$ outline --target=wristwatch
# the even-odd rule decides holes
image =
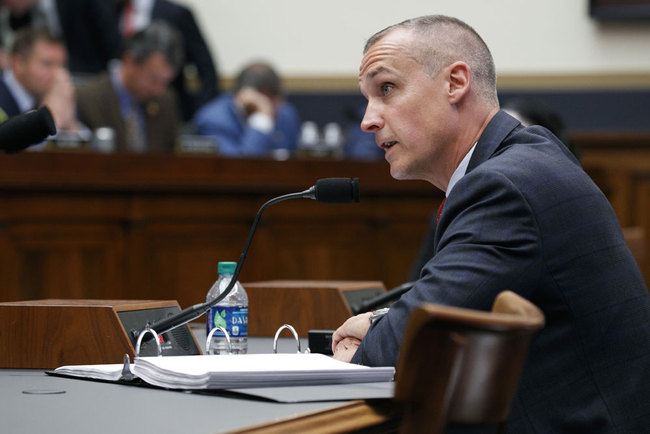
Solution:
[[[370,316],[369,319],[371,326],[376,321],[382,317],[387,314],[390,308],[384,308],[373,311]]]

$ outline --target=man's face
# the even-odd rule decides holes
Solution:
[[[40,101],[53,85],[57,71],[64,67],[66,59],[66,52],[64,47],[60,44],[40,40],[34,44],[31,54],[26,57],[19,55],[14,55],[12,59],[12,65],[14,73],[17,79],[36,100]]]
[[[161,53],[152,53],[144,62],[139,64],[135,63],[129,55],[125,56],[123,64],[123,77],[126,88],[138,101],[145,102],[162,95],[175,75],[175,70]]]
[[[360,68],[359,79],[361,93],[369,100],[361,126],[362,130],[374,133],[377,145],[385,150],[385,159],[389,162],[391,174],[395,179],[424,179],[439,187],[446,187],[445,175],[449,175],[447,166],[454,132],[453,109],[447,98],[449,87],[445,79],[446,67],[434,77],[427,75],[420,64],[410,55],[411,32],[404,30],[394,30],[374,44],[363,57]]]

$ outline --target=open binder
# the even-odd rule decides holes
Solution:
[[[323,354],[300,352],[300,342],[294,328],[286,324],[277,331],[273,344],[274,353],[264,354],[163,356],[158,344],[158,357],[139,357],[140,345],[145,334],[150,333],[155,336],[154,342],[158,342],[158,338],[154,330],[148,329],[139,336],[136,348],[136,356],[132,365],[126,353],[121,364],[69,365],[56,368],[47,374],[69,377],[112,382],[143,384],[167,389],[184,390],[246,390],[272,388],[279,390],[288,387],[356,384],[367,383],[391,383],[395,374],[395,367],[370,367],[341,362]],[[280,332],[286,328],[290,330],[296,340],[297,352],[292,354],[277,354],[277,342]],[[365,397],[392,397],[392,385],[378,389],[367,389]],[[206,348],[209,348],[209,342],[215,330],[211,330],[206,340]],[[259,391],[252,394],[259,396],[268,395]],[[226,331],[219,327],[225,333],[228,340]]]
[[[170,389],[196,390],[231,389],[269,387],[384,382],[392,381],[395,371],[394,367],[369,367],[341,362],[323,354],[298,353],[294,354],[256,354],[150,357],[140,357],[128,368],[120,364],[96,365],[79,365],[63,366],[53,370],[54,374],[107,381],[124,381],[139,379],[150,385]]]

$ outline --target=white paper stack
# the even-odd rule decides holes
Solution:
[[[122,373],[123,365],[119,364],[99,364],[97,365],[77,365],[63,366],[55,369],[55,373],[63,375],[100,380],[112,381],[116,381],[120,380]]]
[[[321,354],[299,354],[261,354],[150,357],[138,358],[132,367],[133,373],[147,383],[161,387],[177,389],[220,389],[260,387],[382,382],[392,381],[396,370],[392,367],[369,367],[342,362]]]
[[[160,387],[174,389],[236,389],[286,386],[389,382],[393,380],[395,371],[394,367],[370,367],[342,362],[321,354],[288,354],[260,354],[147,357],[137,359],[131,366],[131,372],[146,383]],[[123,365],[116,364],[104,365],[76,365],[59,367],[53,372],[63,375],[111,381],[121,380]]]

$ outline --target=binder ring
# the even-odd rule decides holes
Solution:
[[[157,356],[160,357],[162,356],[162,349],[159,340],[159,336],[154,329],[148,327],[140,333],[137,340],[135,351],[135,359],[139,358],[140,348],[141,350],[141,344],[144,337],[147,333],[152,333],[157,349]]]
[[[284,324],[277,330],[274,338],[273,345],[273,350],[277,355],[277,345],[278,339],[280,334],[285,328],[290,330],[293,335],[296,342],[297,348],[297,353],[301,353],[301,346],[299,338],[297,333],[294,327],[288,324]]]
[[[226,339],[228,346],[228,353],[232,355],[232,347],[231,340],[229,334],[226,329],[220,326],[215,326],[217,327],[212,328],[209,333],[206,339],[206,343],[205,346],[206,350],[206,354],[209,354],[210,348],[212,342],[212,338],[214,334],[217,330],[221,331],[224,335]]]
[[[123,359],[123,366],[120,379],[123,380],[130,381],[134,379],[135,377],[130,368],[130,359],[128,354],[124,354]]]

